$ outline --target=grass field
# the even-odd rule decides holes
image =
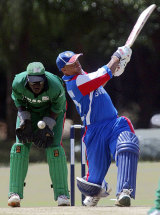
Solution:
[[[15,213],[15,209],[9,209],[7,205],[7,200],[9,177],[9,167],[0,166],[0,179],[1,177],[0,189],[1,193],[0,198],[0,214],[32,214],[29,210],[34,210],[34,214],[71,214],[70,210],[74,211],[74,208],[79,208],[83,215],[86,213],[89,214],[100,214],[107,210],[109,213],[108,214],[124,214],[146,214],[146,211],[154,204],[155,196],[155,190],[157,189],[159,177],[160,176],[159,172],[160,162],[139,162],[138,168],[137,181],[137,185],[136,200],[132,200],[132,207],[133,213],[127,212],[131,210],[126,208],[124,213],[123,209],[114,207],[114,200],[110,199],[115,199],[116,181],[116,175],[117,169],[114,163],[111,166],[108,173],[106,178],[107,182],[111,185],[112,189],[111,195],[107,198],[101,199],[98,205],[102,207],[97,207],[93,209],[88,209],[81,207],[81,197],[80,192],[76,189],[76,207],[70,207],[66,209],[61,208],[61,212],[59,208],[58,208],[56,213],[52,213],[50,210],[58,204],[53,200],[53,193],[50,187],[51,182],[49,176],[48,167],[46,163],[40,164],[30,164],[26,180],[26,186],[24,189],[24,200],[22,200],[21,206]],[[76,176],[80,176],[80,165],[78,162],[76,165]],[[120,209],[120,213],[116,211]],[[74,214],[80,214],[79,212]],[[139,210],[139,212],[136,211]]]

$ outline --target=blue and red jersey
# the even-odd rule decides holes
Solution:
[[[102,86],[112,78],[112,73],[110,69],[105,65],[94,72],[88,74],[84,72],[81,75],[63,76],[63,80],[65,81],[68,94],[69,94],[76,106],[76,108],[80,116],[82,121],[85,126],[88,125],[105,121],[111,122],[110,121],[117,118],[117,111],[112,102],[110,97],[106,91]]]

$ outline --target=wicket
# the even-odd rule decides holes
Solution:
[[[70,192],[71,202],[71,206],[74,206],[75,204],[75,129],[81,129],[81,177],[84,177],[85,175],[85,165],[86,161],[85,156],[85,145],[82,139],[85,129],[86,128],[82,125],[72,125],[70,129]],[[86,196],[82,195],[81,198],[82,204],[85,197]]]

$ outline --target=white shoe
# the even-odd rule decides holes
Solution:
[[[9,197],[8,202],[8,206],[15,207],[20,207],[20,198],[18,194],[16,193],[12,193]]]
[[[109,186],[106,182],[104,186],[102,183],[102,187],[103,187],[99,195],[98,196],[90,197],[92,196],[87,196],[83,202],[84,207],[85,206],[89,206],[92,207],[97,205],[100,199],[100,198],[107,197],[110,193],[112,190],[110,186]]]
[[[117,199],[115,203],[116,206],[127,207],[129,207],[131,204],[131,199],[130,195],[133,190],[132,189],[128,190],[129,189],[123,189],[123,190],[117,197]]]
[[[87,196],[83,202],[83,205],[86,206],[92,207],[97,205],[100,199],[100,197],[99,196],[91,197],[92,196]]]
[[[67,196],[63,195],[62,195],[58,197],[58,206],[70,206],[70,200]]]

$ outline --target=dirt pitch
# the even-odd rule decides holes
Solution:
[[[77,207],[45,207],[25,208],[0,208],[0,215],[107,215],[105,214],[112,215],[146,215],[148,210],[151,208],[147,207],[132,207],[128,208],[110,207],[94,207],[90,208],[82,207],[83,206]]]

